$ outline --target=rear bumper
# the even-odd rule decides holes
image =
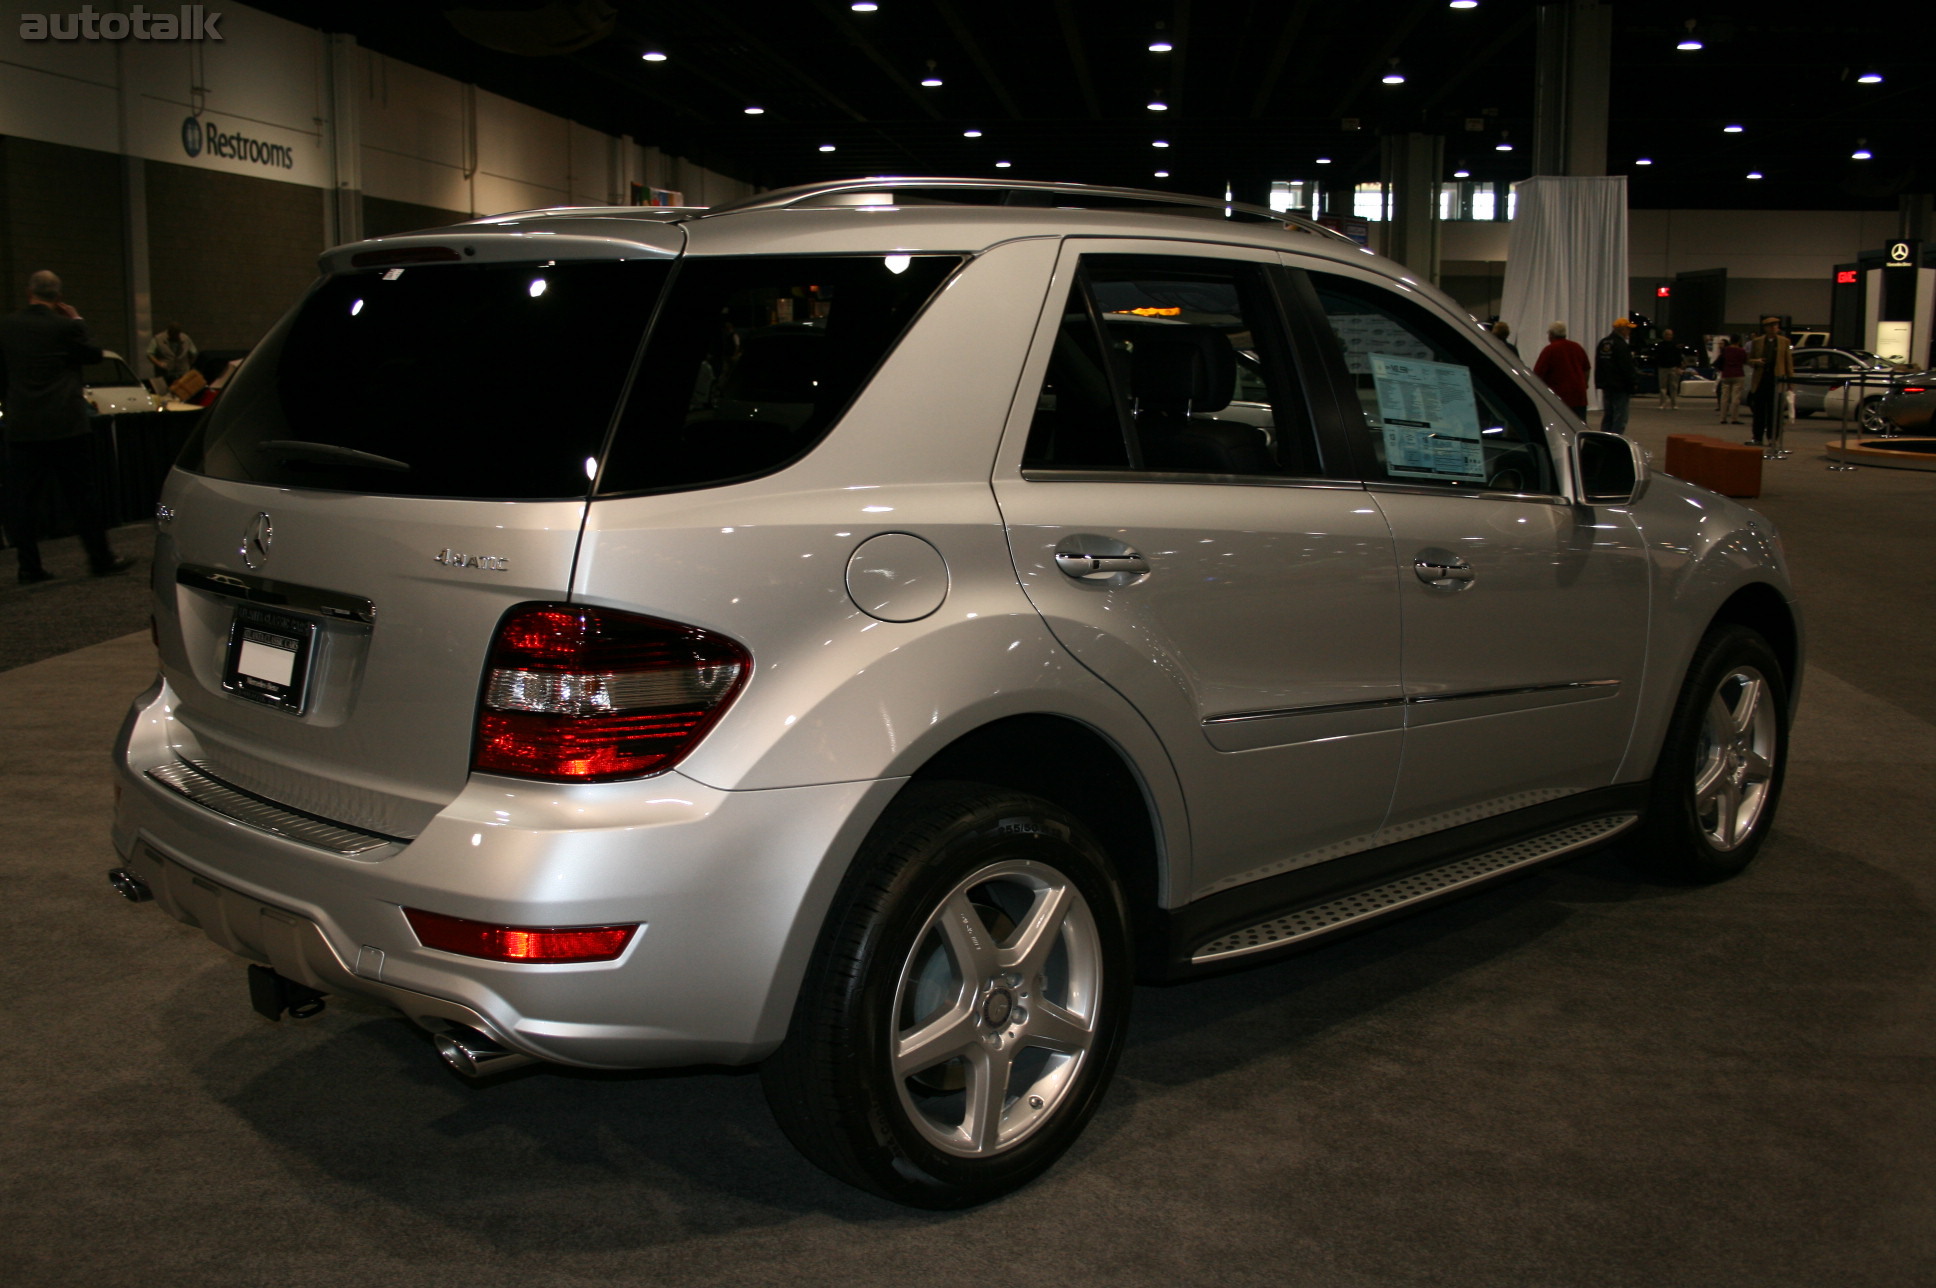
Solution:
[[[147,770],[176,762],[169,693],[162,685],[135,702],[116,752],[122,790],[114,827],[115,848],[171,915],[203,929],[218,944],[314,988],[377,998],[434,1031],[453,1021],[483,1030],[509,1048],[546,1060],[589,1067],[632,1068],[756,1061],[782,1039],[806,962],[850,856],[902,780],[878,780],[741,792],[712,789],[674,773],[628,783],[558,786],[478,776],[413,840],[347,856],[258,829],[198,805],[148,777]],[[549,966],[491,962],[423,948],[402,915],[405,906],[500,924],[546,926],[640,923],[643,927],[617,961]]]

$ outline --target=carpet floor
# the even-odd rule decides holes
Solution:
[[[129,700],[152,676],[141,576],[0,590],[0,638],[29,620],[54,623],[66,648],[0,653],[0,999],[11,1066],[0,1090],[0,1282],[9,1285],[380,1285],[463,1288],[618,1285],[1176,1285],[1895,1288],[1936,1282],[1936,765],[1936,628],[1927,563],[1901,555],[1927,545],[1936,475],[1823,469],[1822,431],[1803,421],[1755,504],[1780,522],[1807,612],[1811,655],[1782,814],[1760,861],[1738,880],[1699,890],[1651,885],[1605,854],[1582,857],[1294,960],[1201,983],[1140,990],[1122,1072],[1089,1131],[1069,1158],[1024,1192],[969,1213],[913,1214],[841,1187],[797,1157],[766,1114],[756,1076],[713,1069],[623,1076],[532,1069],[477,1087],[443,1070],[421,1034],[377,1008],[339,998],[316,1020],[270,1024],[248,1010],[243,968],[192,930],[108,891],[109,745]],[[1634,413],[1640,440],[1710,427],[1700,411]]]

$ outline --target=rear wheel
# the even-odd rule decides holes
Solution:
[[[1627,851],[1637,865],[1655,876],[1684,881],[1715,881],[1736,874],[1754,858],[1773,822],[1784,772],[1788,726],[1787,685],[1779,662],[1761,634],[1736,624],[1714,628],[1696,651],[1656,769],[1646,821]]]
[[[1878,396],[1864,399],[1859,406],[1858,419],[1860,428],[1864,433],[1885,434],[1892,429],[1892,424],[1881,412],[1882,398]]]
[[[802,988],[787,1040],[762,1069],[767,1098],[785,1133],[809,1158],[838,1178],[905,1204],[933,1208],[967,1207],[1015,1189],[1051,1165],[1074,1142],[1099,1101],[1120,1050],[1131,988],[1125,908],[1100,848],[1076,819],[1047,802],[1015,792],[955,782],[911,785],[876,826],[832,912]]]

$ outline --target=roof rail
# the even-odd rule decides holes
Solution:
[[[1311,220],[1251,204],[1189,194],[1062,182],[938,177],[878,176],[869,178],[796,186],[773,190],[711,208],[695,217],[710,218],[727,213],[826,204],[861,204],[826,200],[882,192],[917,192],[937,194],[932,204],[946,204],[945,194],[952,191],[1002,194],[1001,205],[1030,206],[1044,204],[1027,198],[1054,197],[1053,206],[1080,209],[1145,208],[1190,215],[1228,213],[1253,221],[1269,221],[1288,229],[1322,235],[1357,246],[1351,238]]]

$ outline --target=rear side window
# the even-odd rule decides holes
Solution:
[[[651,312],[669,273],[668,261],[426,265],[346,273],[322,280],[246,360],[183,455],[181,466],[219,478],[278,486],[426,497],[540,499],[584,497]]]
[[[929,299],[961,262],[958,256],[875,256],[692,258],[682,261],[669,287],[600,476],[600,495],[703,487],[759,476],[801,457],[821,440]]]
[[[1024,468],[1129,471],[1226,477],[1293,477],[1319,474],[1322,467],[1310,411],[1288,355],[1265,270],[1257,264],[1208,258],[1085,255],[1064,307],[1023,460]]]

